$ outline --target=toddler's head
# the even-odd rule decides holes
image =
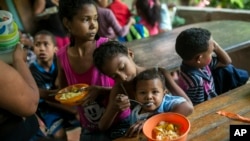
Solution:
[[[93,57],[95,66],[103,73],[113,78],[117,82],[125,81],[129,81],[133,79],[136,75],[136,66],[133,60],[133,53],[125,46],[121,43],[117,41],[109,41],[99,46],[101,47],[98,48],[94,50]]]
[[[153,68],[152,69],[148,69],[138,74],[135,78],[135,96],[136,100],[144,104],[143,108],[145,112],[155,111],[161,104],[166,91],[165,86],[165,81],[164,77],[157,69]]]
[[[210,31],[200,28],[191,28],[181,32],[178,36],[176,40],[175,48],[178,55],[182,58],[184,62],[191,62],[199,64],[198,66],[202,66],[201,67],[208,64],[211,60],[211,56],[214,48],[213,43],[213,42]]]
[[[36,54],[37,60],[41,63],[45,63],[53,60],[55,53],[57,50],[56,42],[55,37],[51,32],[44,30],[40,30],[42,31],[37,32],[34,37],[34,45],[33,49],[35,54]]]

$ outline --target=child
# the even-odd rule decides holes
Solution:
[[[114,80],[103,74],[99,72],[93,64],[93,57],[92,57],[94,50],[104,43],[108,41],[108,38],[99,37],[97,36],[98,26],[98,19],[97,8],[92,0],[59,0],[59,14],[64,25],[67,30],[70,34],[71,38],[71,42],[69,46],[61,48],[57,53],[58,61],[58,80],[60,88],[79,83],[85,83],[90,85],[87,98],[83,100],[83,104],[81,106],[77,106],[78,113],[79,113],[82,130],[80,140],[89,141],[95,140],[96,141],[101,141],[110,140],[105,134],[98,129],[98,125],[99,121],[104,113],[110,90],[114,83]]]
[[[66,132],[66,128],[68,124],[69,126],[71,121],[75,122],[77,126],[78,125],[78,121],[76,119],[74,114],[70,114],[62,111],[50,105],[48,99],[48,95],[51,91],[48,90],[56,90],[55,93],[57,90],[57,86],[56,88],[55,82],[57,75],[57,68],[56,61],[54,57],[55,53],[57,49],[56,45],[56,41],[54,36],[51,32],[44,30],[40,30],[42,31],[37,32],[34,37],[34,52],[38,58],[30,65],[30,69],[33,76],[40,90],[40,99],[38,107],[37,112],[38,117],[41,118],[47,128],[47,135],[50,137],[62,139],[67,140]]]
[[[120,26],[120,25],[112,11],[109,9],[105,7],[109,4],[107,4],[107,0],[94,0],[97,4],[98,5],[97,9],[98,13],[98,22],[102,24],[99,24],[99,28],[98,35],[101,36],[106,37],[110,39],[115,39],[120,36],[122,37],[129,33],[129,29],[135,22],[135,21],[131,16],[125,26]]]
[[[166,93],[164,76],[156,69],[158,68],[154,68],[152,69],[148,69],[142,72],[135,77],[135,99],[142,104],[138,104],[133,110],[130,116],[130,123],[132,126],[138,126],[142,120],[142,122],[151,116],[155,114],[156,114],[164,112],[179,112],[179,109],[185,109],[188,104],[185,98],[178,96],[173,96],[169,94]],[[129,134],[131,130],[128,130],[127,135],[129,136],[133,136]]]
[[[161,10],[161,6],[157,3],[157,0],[136,0],[135,3],[136,8],[138,16],[142,19],[139,22],[139,23],[144,25],[148,30],[150,35],[155,35],[159,33],[159,23],[161,19],[161,15],[160,14]]]
[[[96,49],[93,55],[94,59],[94,63],[99,70],[103,73],[115,79],[116,85],[112,89],[109,99],[109,102],[105,112],[99,124],[99,128],[104,130],[104,129],[108,128],[113,124],[117,121],[114,120],[118,113],[122,113],[124,116],[124,121],[128,118],[130,114],[130,104],[129,99],[135,99],[135,95],[133,79],[141,72],[147,68],[137,66],[133,60],[133,52],[126,47],[122,44],[116,41],[109,41],[108,43],[102,44],[100,48]],[[188,115],[192,113],[193,109],[192,103],[184,92],[175,82],[167,71],[161,68],[158,68],[160,73],[164,76],[166,83],[166,88],[168,88],[169,92],[175,95],[181,96],[185,98],[187,102],[185,102],[185,107],[178,109],[178,112],[184,115]],[[134,131],[139,128],[141,127],[134,127]],[[119,94],[124,94],[121,96],[117,95]],[[129,134],[132,135],[133,133]]]
[[[112,0],[112,2],[109,6],[108,4],[108,7],[114,14],[117,20],[121,26],[125,26],[128,22],[130,18],[132,15],[127,5],[120,0]]]
[[[214,80],[212,75],[212,71],[217,67],[222,66],[226,66],[231,63],[231,59],[227,53],[222,49],[212,37],[211,33],[208,30],[200,28],[191,28],[181,32],[178,36],[176,40],[176,46],[175,44],[176,51],[183,61],[180,69],[179,84],[182,88],[187,94],[193,103],[195,105],[210,99],[218,95],[215,90]],[[214,52],[218,57],[211,57]]]

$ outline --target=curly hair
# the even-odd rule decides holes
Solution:
[[[209,41],[211,37],[211,32],[206,29],[198,28],[191,28],[181,32],[177,37],[175,47],[175,49],[178,55],[184,60],[190,60],[194,58],[197,54],[207,51],[209,46]]]
[[[121,43],[117,41],[109,41],[105,43],[100,45],[99,48],[96,48],[93,54],[93,58],[95,66],[102,72],[102,68],[107,60],[111,59],[117,55],[119,54],[128,55],[128,48],[124,45]]]
[[[147,80],[160,79],[160,80],[162,83],[163,88],[165,89],[165,79],[161,72],[159,71],[155,68],[150,68],[152,69],[147,69],[138,74],[135,78],[134,81],[135,90],[136,90],[136,86],[139,81],[143,80]]]

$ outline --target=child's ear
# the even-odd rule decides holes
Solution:
[[[69,32],[70,32],[71,28],[70,29],[70,24],[67,18],[63,18],[63,22],[62,20],[64,26],[66,27]]]
[[[134,58],[134,54],[132,50],[130,49],[128,49],[128,54],[133,60]]]
[[[201,54],[195,57],[196,60],[194,61],[197,62],[199,64],[201,61],[202,56],[203,57]]]
[[[54,46],[54,53],[57,53],[58,49],[58,47],[56,46]]]

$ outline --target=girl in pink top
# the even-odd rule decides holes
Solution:
[[[91,85],[89,89],[89,93],[87,100],[83,101],[82,105],[77,107],[80,118],[82,129],[80,140],[88,141],[89,140],[110,140],[104,133],[100,132],[98,127],[98,123],[102,116],[106,106],[110,91],[110,89],[114,84],[114,80],[108,77],[97,70],[93,63],[93,59],[92,55],[95,49],[101,44],[109,40],[106,38],[101,38],[96,36],[98,29],[98,24],[97,20],[98,18],[97,9],[95,5],[92,0],[59,0],[59,14],[64,25],[70,34],[71,38],[71,42],[69,46],[61,48],[57,53],[58,63],[58,76],[59,88],[60,88],[79,83],[85,83]]]
[[[150,35],[155,35],[159,33],[159,25],[158,25],[160,21],[160,12],[161,8],[159,4],[155,1],[157,0],[136,0],[135,3],[136,8],[138,16],[142,19],[139,22],[145,26],[148,30]]]

